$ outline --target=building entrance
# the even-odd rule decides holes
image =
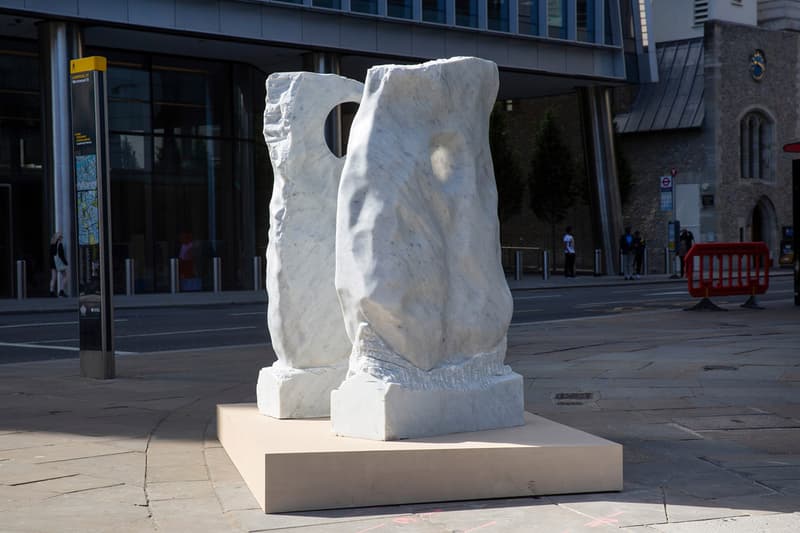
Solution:
[[[0,221],[0,298],[9,298],[14,296],[13,275],[14,269],[12,225],[12,217],[11,186],[8,184],[0,184],[0,217],[3,217]]]
[[[776,257],[776,241],[775,234],[777,226],[775,211],[771,201],[765,197],[761,197],[751,213],[750,236],[750,240],[754,242],[762,241],[767,245],[770,251],[770,257],[773,264]]]

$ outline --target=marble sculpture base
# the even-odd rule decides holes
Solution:
[[[333,433],[343,436],[379,440],[396,440],[520,426],[525,423],[524,416],[523,377],[516,373],[510,372],[501,376],[492,376],[488,384],[473,388],[459,389],[410,389],[401,385],[387,383],[362,374],[348,379],[331,393],[331,416]]]
[[[346,360],[342,365],[335,367],[323,367],[307,369],[299,369],[276,366],[262,368],[259,374],[256,391],[258,409],[262,414],[280,419],[295,418],[311,418],[328,417],[330,413],[330,392],[340,385],[345,378],[347,371]]]
[[[217,405],[218,438],[262,508],[267,513],[414,503],[622,490],[622,446],[526,412],[525,426],[402,441],[376,441],[334,436],[328,419],[304,420],[279,420],[261,415],[254,404]]]

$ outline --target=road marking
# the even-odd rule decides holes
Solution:
[[[74,321],[58,322],[48,322],[30,323],[20,324],[6,325],[0,326],[0,329],[20,328],[25,327],[51,326],[58,325],[77,325],[79,321],[75,320]],[[115,319],[114,322],[126,322],[129,320],[126,318],[122,318],[118,319]]]
[[[121,335],[115,335],[115,338],[125,338],[146,337],[183,334],[205,333],[227,331],[232,331],[250,329],[258,329],[258,326],[243,326],[241,327],[213,328],[209,329],[185,330],[150,333]]]
[[[609,305],[616,304],[628,303],[633,304],[637,304],[642,303],[641,299],[632,300],[634,299],[629,299],[625,300],[607,301],[590,303],[576,304],[573,308],[579,309],[596,307]]]
[[[513,297],[514,301],[518,300],[528,300],[537,299],[556,298],[564,296],[561,294],[550,294],[546,295],[526,296]]]
[[[626,313],[622,313],[602,315],[595,315],[583,317],[578,317],[559,319],[547,320],[528,322],[511,322],[510,327],[532,326],[544,324],[589,320],[602,319],[618,319],[622,316],[629,315],[643,315],[669,313],[674,313],[680,311],[675,309],[660,309],[658,310],[651,310]]]
[[[657,293],[647,293],[646,296],[657,296],[678,295],[683,295],[688,296],[688,291],[686,290],[682,290],[680,291],[656,292]]]
[[[239,316],[260,315],[266,315],[266,310],[262,310],[264,311],[253,312],[249,312],[231,313],[227,314],[230,316]]]
[[[10,343],[0,342],[0,346],[24,348],[33,348],[53,350],[58,350],[75,352],[80,351],[80,347],[58,346],[53,346],[40,344],[26,343]],[[138,352],[115,351],[116,354],[121,355],[130,355],[135,354]]]
[[[541,312],[544,310],[542,309],[527,309],[523,310],[514,310],[514,314],[531,313],[537,312]]]

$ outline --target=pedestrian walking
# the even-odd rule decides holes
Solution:
[[[694,237],[691,231],[685,228],[682,228],[679,235],[678,247],[677,247],[680,260],[680,274],[681,278],[685,277],[685,256],[694,244]]]
[[[620,238],[619,246],[623,261],[623,275],[625,280],[634,280],[632,271],[634,254],[633,251],[633,240],[634,238],[631,232],[631,227],[629,226],[625,228],[625,233]]]
[[[575,277],[575,265],[576,257],[574,236],[572,234],[572,226],[567,226],[563,237],[564,249],[564,277]]]
[[[68,296],[69,286],[69,266],[65,254],[63,244],[63,236],[61,232],[55,232],[50,240],[49,261],[51,272],[51,277],[49,287],[50,296],[56,297],[57,284],[59,276],[61,281],[60,285],[61,289],[58,292],[58,296],[64,297]]]

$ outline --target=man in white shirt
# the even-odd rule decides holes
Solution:
[[[575,277],[575,261],[576,257],[575,250],[575,242],[572,233],[572,227],[568,226],[563,237],[564,249],[564,277]]]

